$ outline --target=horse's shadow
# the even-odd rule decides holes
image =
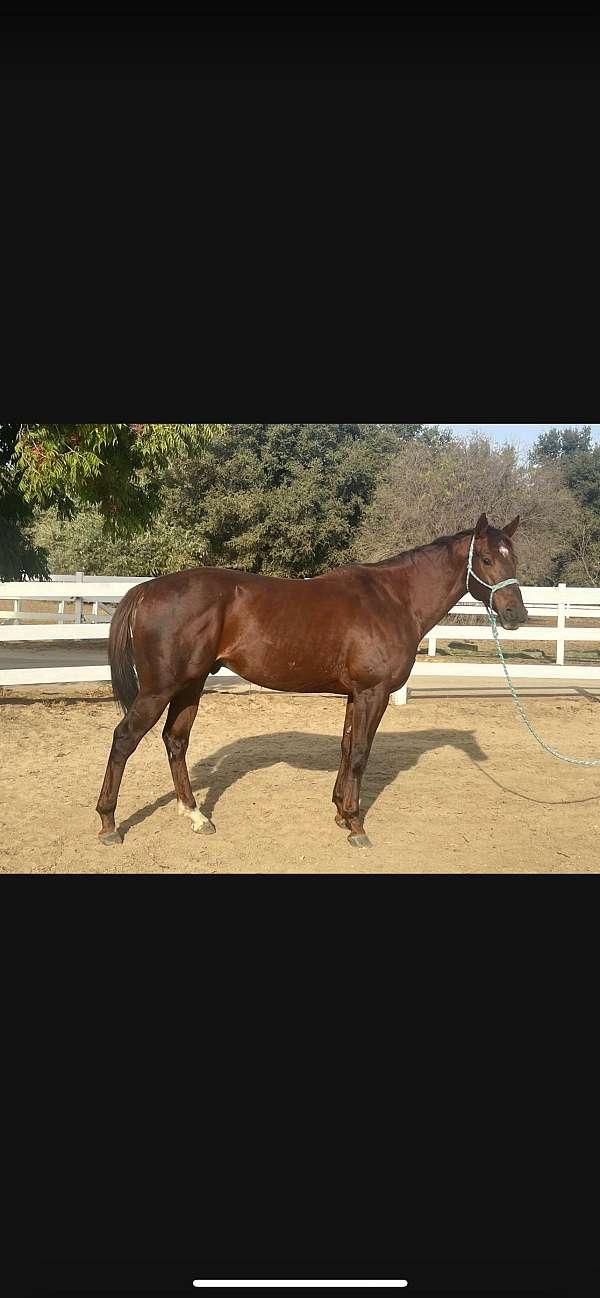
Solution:
[[[339,768],[341,756],[339,739],[333,736],[289,731],[270,735],[248,737],[224,746],[209,759],[196,763],[190,773],[192,786],[205,815],[211,818],[222,795],[240,779],[254,771],[275,766],[281,763],[303,772],[331,772],[333,781]],[[365,813],[370,810],[382,793],[398,776],[414,767],[425,753],[435,749],[451,746],[466,753],[474,762],[488,760],[470,731],[431,729],[399,736],[393,733],[382,733],[376,736],[362,786],[361,804]],[[203,803],[201,795],[205,788],[206,796]]]
[[[222,796],[239,780],[257,771],[284,764],[301,772],[332,772],[332,787],[341,760],[340,739],[331,735],[288,731],[246,737],[222,746],[218,751],[190,768],[190,780],[201,810],[211,819]],[[376,736],[363,784],[361,804],[365,813],[369,811],[385,789],[400,775],[412,769],[427,752],[450,746],[463,753],[472,761],[479,763],[488,760],[471,731],[433,728],[404,734],[381,733]],[[174,792],[169,792],[143,808],[119,826],[122,833],[143,821],[156,810],[174,800]],[[283,791],[281,813],[285,811]]]

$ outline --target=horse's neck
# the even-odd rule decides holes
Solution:
[[[469,545],[469,537],[457,537],[447,548],[434,545],[425,548],[415,556],[413,565],[414,605],[421,623],[422,636],[426,634],[436,626],[465,594],[467,587],[467,565]]]

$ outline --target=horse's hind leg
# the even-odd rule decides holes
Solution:
[[[351,748],[353,712],[353,699],[349,698],[347,704],[342,742],[342,755],[340,767],[333,794],[333,801],[337,809],[336,823],[341,827],[350,827],[343,813],[343,798],[348,772]]]
[[[115,826],[115,813],[120,786],[127,761],[138,746],[144,736],[159,719],[169,701],[169,695],[140,693],[125,717],[115,729],[112,747],[104,780],[97,806],[97,812],[101,816],[102,826],[99,836],[102,842],[108,844],[119,843],[123,841]]]
[[[186,761],[190,733],[197,713],[206,678],[191,684],[174,697],[171,703],[163,733],[163,739],[166,747],[177,797],[179,815],[190,817],[194,833],[215,833],[214,826],[199,810],[191,788]]]

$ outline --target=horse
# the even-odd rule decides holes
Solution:
[[[215,825],[198,809],[185,763],[190,734],[208,677],[224,667],[257,686],[280,692],[335,694],[347,698],[339,771],[333,793],[337,825],[350,831],[348,840],[353,847],[370,847],[360,806],[361,785],[374,739],[392,694],[408,682],[422,640],[467,592],[493,610],[504,628],[512,631],[529,620],[516,577],[517,560],[511,540],[520,523],[519,516],[501,530],[493,527],[483,513],[475,527],[377,562],[346,565],[312,579],[286,579],[221,568],[191,569],[159,577],[129,590],[113,616],[109,639],[109,658],[114,696],[125,715],[115,730],[106,773],[97,806],[102,825],[98,838],[106,846],[124,842],[115,824],[115,810],[125,766],[143,737],[169,708],[163,733],[180,815],[190,818],[195,833],[215,833]]]

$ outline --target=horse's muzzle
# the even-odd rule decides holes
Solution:
[[[504,629],[509,631],[516,630],[528,623],[529,617],[526,611],[510,607],[499,610],[499,619]]]

